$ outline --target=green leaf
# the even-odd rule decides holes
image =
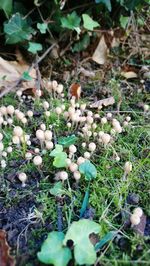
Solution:
[[[80,173],[83,174],[84,174],[86,180],[90,180],[95,179],[97,175],[97,171],[94,165],[88,160],[87,159],[84,163],[80,164],[79,169]]]
[[[58,232],[54,231],[54,232],[49,233],[47,238],[44,242],[41,248],[41,251],[37,253],[37,256],[40,261],[41,262],[47,264],[51,264],[55,266],[66,266],[72,257],[70,249],[67,247],[63,247],[64,234],[62,232]]]
[[[120,24],[123,29],[125,29],[128,23],[129,19],[129,17],[126,17],[122,15],[120,17]]]
[[[37,23],[37,27],[41,33],[41,34],[45,34],[47,29],[47,23]]]
[[[66,161],[67,157],[67,154],[64,152],[60,152],[59,155],[57,155],[54,159],[53,165],[57,168],[60,168],[68,166],[67,165]]]
[[[81,40],[79,42],[75,43],[75,44],[72,49],[73,52],[78,52],[82,51],[86,49],[90,43],[90,36],[87,34],[85,34]]]
[[[56,183],[55,183],[53,187],[53,188],[50,189],[50,193],[55,196],[60,196],[64,193],[63,186],[61,181],[60,181]]]
[[[56,148],[52,150],[50,154],[51,157],[54,157],[60,154],[60,152],[64,151],[63,150],[63,146],[58,144],[56,144],[55,147]]]
[[[7,23],[4,23],[4,31],[6,34],[6,42],[10,44],[13,44],[21,42],[25,40],[29,40],[31,37],[31,35],[34,31],[28,24],[26,20],[21,17],[20,13],[17,13],[13,15]]]
[[[96,3],[101,3],[105,4],[105,5],[110,12],[112,9],[111,1],[109,0],[95,0]]]
[[[119,232],[115,231],[111,231],[107,233],[95,246],[95,250],[97,251],[103,247],[106,243],[112,240],[113,240],[113,239],[117,234]]]
[[[98,224],[93,221],[86,219],[82,219],[80,220],[72,223],[69,229],[66,234],[64,241],[64,244],[65,246],[68,240],[72,240],[74,243],[74,254],[76,262],[80,265],[84,265],[88,264],[89,265],[94,264],[94,263],[96,259],[96,252],[93,245],[90,240],[88,236],[92,233],[98,234],[100,232],[100,228],[99,224]]]
[[[22,77],[23,80],[30,81],[32,80],[32,77],[30,76],[28,71],[24,71],[26,72],[23,72]]]
[[[64,147],[68,147],[73,144],[75,144],[75,142],[76,142],[78,138],[74,135],[69,136],[65,137],[61,137],[58,139],[58,143],[64,146]]]
[[[99,24],[99,23],[95,21],[87,14],[82,14],[83,21],[83,25],[85,29],[93,31],[92,30],[100,25]]]
[[[80,25],[81,19],[74,10],[71,14],[69,14],[65,17],[61,18],[61,25],[63,28],[67,28],[72,30],[76,30],[78,34],[79,34],[81,30],[80,29]]]
[[[2,9],[5,13],[5,14],[8,19],[9,16],[12,12],[12,0],[0,0],[0,9]]]
[[[29,43],[28,51],[34,54],[38,53],[37,52],[42,50],[42,45],[40,43],[30,42]]]

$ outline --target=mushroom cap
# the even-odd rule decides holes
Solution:
[[[38,166],[42,164],[42,157],[38,155],[34,157],[33,162],[36,166]]]
[[[45,135],[43,130],[39,129],[36,131],[36,135],[37,139],[41,140],[41,141],[45,140]]]
[[[130,218],[130,221],[132,225],[138,225],[140,222],[140,217],[136,214],[132,214]]]

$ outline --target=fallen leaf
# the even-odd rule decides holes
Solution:
[[[109,50],[113,47],[118,47],[120,42],[120,36],[116,36],[116,32],[112,30],[110,31],[104,31],[104,33],[102,34],[99,42],[98,45],[95,50],[92,57],[92,60],[99,64],[105,64],[106,60],[107,62],[107,57],[109,53]]]
[[[89,108],[99,108],[99,107],[112,105],[116,102],[115,101],[114,97],[111,97],[107,98],[97,101],[89,106],[91,107]]]
[[[4,87],[9,87],[15,85],[17,81],[23,74],[23,73],[28,71],[29,67],[30,66],[25,63],[24,64],[16,61],[10,61],[4,60],[1,56],[0,58],[0,90]],[[33,88],[33,82],[35,88],[35,82],[36,74],[35,69],[33,69],[28,73],[32,79],[31,81],[27,81],[28,85],[28,88]],[[23,84],[26,84],[26,82],[23,82]]]
[[[0,266],[15,266],[15,261],[13,257],[11,255],[10,257],[9,251],[10,249],[6,240],[6,232],[2,230],[0,230]]]
[[[95,72],[87,70],[82,67],[81,67],[79,71],[79,72],[85,76],[92,78],[96,77],[95,76]]]
[[[135,232],[141,235],[144,235],[144,233],[146,225],[146,216],[143,214],[140,219],[140,223],[138,225],[134,225],[133,228]]]
[[[77,83],[73,83],[70,87],[69,90],[69,94],[72,98],[73,96],[78,100],[80,98],[81,94],[81,85]]]
[[[124,72],[125,71],[121,72],[121,76],[125,77],[127,79],[137,78],[138,77],[136,73],[132,71]]]
[[[144,78],[149,79],[150,79],[150,71],[146,72],[143,74],[143,76]]]
[[[109,51],[109,50],[105,41],[104,35],[103,34],[98,45],[95,51],[94,52],[93,57],[92,55],[92,60],[99,64],[103,64],[105,63],[107,59],[107,55]]]

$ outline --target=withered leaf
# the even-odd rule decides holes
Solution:
[[[114,97],[110,97],[108,98],[107,98],[97,101],[90,105],[90,108],[99,108],[99,107],[112,105],[116,102],[115,101]]]
[[[133,228],[135,232],[141,235],[144,235],[144,231],[146,226],[146,216],[143,214],[140,219],[140,223],[138,225],[134,225]]]
[[[69,96],[73,97],[73,96],[78,100],[80,98],[81,94],[81,85],[77,83],[74,83],[70,86],[69,91]]]
[[[15,266],[15,261],[13,257],[11,255],[10,257],[9,251],[10,249],[6,239],[6,232],[4,230],[0,230],[0,265],[3,266]]]

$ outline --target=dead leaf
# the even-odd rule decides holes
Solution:
[[[107,98],[97,101],[89,106],[91,107],[89,108],[99,108],[99,107],[112,105],[116,102],[115,101],[114,97],[111,97]]]
[[[146,225],[146,216],[143,214],[140,219],[140,223],[138,225],[134,225],[133,228],[135,232],[141,235],[144,235],[144,233]]]
[[[12,88],[14,84],[15,85],[17,81],[25,71],[28,71],[29,67],[25,62],[23,65],[23,62],[20,63],[16,61],[10,61],[4,60],[1,56],[0,58],[0,90],[3,88],[9,87],[11,86]],[[33,79],[32,81],[28,82],[28,88],[31,87],[33,87],[33,83],[34,81],[34,86],[35,88],[35,83],[34,79],[36,78],[36,74],[35,69],[32,69],[29,73],[29,74]]]
[[[73,96],[77,99],[79,99],[81,95],[81,85],[77,83],[74,83],[70,86],[69,91],[69,96],[73,97]]]
[[[137,78],[139,76],[134,72],[132,71],[124,72],[125,71],[121,72],[121,76],[125,77],[127,79]]]
[[[115,31],[111,30],[113,31],[104,31],[104,33],[102,34],[99,42],[98,45],[95,50],[92,57],[92,60],[99,64],[105,64],[106,60],[107,62],[107,57],[109,53],[110,48],[114,47],[118,47],[120,42],[119,39],[121,36],[118,37],[115,32]]]
[[[2,230],[0,230],[0,266],[15,266],[15,261],[13,257],[11,255],[10,257],[9,251],[10,249],[6,240],[6,232]]]
[[[84,74],[82,75],[86,76],[90,78],[94,78],[95,76],[95,72],[84,69],[86,68],[81,67],[79,70],[79,73]]]
[[[145,72],[143,75],[144,78],[149,79],[150,79],[150,70],[149,72]]]
[[[103,64],[105,63],[107,59],[107,55],[109,50],[105,41],[104,35],[103,34],[98,45],[95,51],[94,52],[93,57],[92,55],[92,60],[99,64]]]

